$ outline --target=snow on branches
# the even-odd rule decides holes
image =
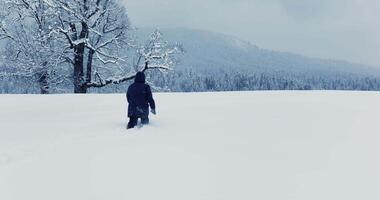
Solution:
[[[15,39],[6,31],[5,27],[5,23],[4,21],[0,21],[0,40],[5,39]]]
[[[6,64],[12,67],[11,72],[4,73],[11,76],[22,77],[28,77],[32,78],[38,83],[42,93],[49,93],[49,87],[56,79],[51,77],[56,69],[57,66],[61,64],[63,60],[64,50],[60,45],[59,37],[54,33],[54,12],[41,0],[8,0],[1,5],[7,10],[6,13],[3,11],[0,27],[0,37],[4,39],[9,39],[6,46],[5,57]]]
[[[14,61],[17,75],[32,76],[37,77],[37,81],[40,85],[42,93],[47,93],[51,80],[61,80],[71,76],[71,81],[74,86],[74,93],[86,93],[88,88],[95,87],[103,87],[110,84],[118,84],[134,78],[124,72],[143,71],[154,69],[163,71],[171,69],[176,63],[176,55],[182,51],[181,45],[171,45],[162,39],[162,35],[158,30],[154,31],[145,45],[138,45],[131,38],[132,30],[125,7],[120,4],[118,0],[6,0],[5,5],[10,8],[8,16],[0,17],[0,38],[9,39],[7,52],[8,60]],[[134,49],[139,62],[131,64],[127,53]],[[67,68],[73,71],[68,75],[59,73],[67,73]],[[66,69],[55,73],[59,67]],[[59,76],[52,78],[52,74]],[[109,77],[105,80],[101,77]]]
[[[8,32],[6,29],[6,18],[8,14],[6,10],[6,7],[5,2],[0,2],[0,40],[5,39],[12,39],[12,37]]]
[[[140,62],[143,59],[145,63],[142,71],[145,71],[149,69],[158,69],[162,71],[165,70],[171,70],[177,62],[176,55],[183,52],[183,48],[180,44],[170,45],[167,41],[163,41],[163,36],[161,32],[157,28],[151,35],[149,40],[145,46],[143,46],[136,51],[139,56],[138,62],[136,65],[137,69],[141,69]]]
[[[115,0],[94,0],[90,1],[86,0],[50,0],[50,4],[56,12],[59,23],[57,29],[63,36],[66,40],[66,44],[72,51],[73,76],[74,90],[75,93],[86,93],[89,86],[87,85],[93,81],[93,66],[100,66],[109,75],[119,65],[126,65],[126,59],[123,50],[129,48],[130,44],[129,37],[130,23],[125,8]]]
[[[135,79],[135,74],[138,70],[144,72],[148,70],[152,70],[156,69],[161,71],[165,71],[172,70],[177,63],[178,55],[184,53],[182,46],[179,44],[170,45],[168,41],[164,41],[162,33],[157,29],[151,34],[149,39],[145,45],[136,45],[136,49],[137,61],[134,65],[134,70],[133,74],[120,77],[112,77],[104,80],[96,70],[95,74],[99,82],[92,82],[87,84],[88,87],[103,87],[110,84],[119,84],[126,81]]]

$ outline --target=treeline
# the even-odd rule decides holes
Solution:
[[[157,92],[197,92],[220,91],[239,91],[262,90],[348,90],[371,91],[380,91],[380,78],[376,77],[348,74],[300,74],[284,72],[270,72],[228,71],[208,71],[179,70],[168,73],[156,74],[160,72],[155,71],[147,72],[147,78],[153,89]],[[39,93],[39,88],[33,85],[27,78],[11,77],[0,78],[0,93],[24,93],[28,94]],[[112,85],[102,88],[96,88],[89,91],[91,93],[124,93],[131,82],[129,81],[124,84]],[[71,82],[63,82],[53,88],[52,93],[71,93],[73,87]]]
[[[374,77],[349,74],[298,74],[283,72],[255,72],[225,71],[213,72],[195,73],[190,70],[168,74],[168,75],[162,77],[154,76],[151,77],[160,77],[152,80],[153,84],[162,90],[177,92],[195,92],[218,91],[236,91],[259,90],[349,90],[372,91],[380,91],[380,77]]]

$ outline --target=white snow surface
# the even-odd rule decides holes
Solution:
[[[380,199],[379,119],[380,113],[380,93],[374,92],[251,92],[154,94],[157,104],[158,116],[151,116],[151,125],[126,131],[126,102],[124,94],[100,95],[0,95],[0,200],[7,200],[193,200],[332,200]]]

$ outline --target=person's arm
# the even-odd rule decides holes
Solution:
[[[154,110],[155,110],[156,106],[155,105],[155,101],[154,101],[150,86],[148,84],[146,88],[147,92],[147,99],[149,103],[151,109]]]

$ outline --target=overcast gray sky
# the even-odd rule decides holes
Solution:
[[[134,26],[171,27],[183,27],[201,29],[233,35],[264,48],[292,52],[314,57],[341,59],[359,63],[375,65],[380,67],[380,0],[374,0],[123,0],[128,10],[130,18]]]

